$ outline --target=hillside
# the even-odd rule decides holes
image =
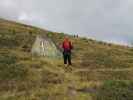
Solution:
[[[0,100],[131,100],[133,97],[133,64],[133,48],[111,44],[109,44],[102,42],[84,38],[75,38],[70,35],[68,35],[72,41],[74,45],[73,56],[73,66],[70,68],[65,68],[61,59],[52,59],[41,57],[31,56],[31,49],[37,35],[44,35],[50,38],[55,42],[57,46],[61,43],[63,39],[66,34],[61,33],[57,33],[48,31],[34,27],[1,19],[0,20]]]

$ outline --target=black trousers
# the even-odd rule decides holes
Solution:
[[[64,64],[72,65],[70,64],[72,64],[71,61],[71,51],[65,51],[63,52]]]

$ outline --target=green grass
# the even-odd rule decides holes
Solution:
[[[98,89],[97,94],[96,100],[132,100],[133,96],[132,92],[133,90],[133,82],[131,81],[115,81],[107,80],[109,81],[105,81],[103,85],[104,86],[102,86]]]
[[[113,44],[109,44],[102,42],[90,39],[82,38],[74,38],[73,36],[62,33],[51,32],[41,29],[34,27],[13,22],[5,20],[0,19],[0,100],[132,100],[132,95],[131,91],[132,91],[133,68],[133,48],[126,47]],[[63,59],[52,59],[41,57],[32,56],[30,52],[33,44],[37,35],[41,35],[45,35],[52,39],[58,47],[62,43],[63,39],[66,35],[70,38],[74,45],[74,49],[72,52],[72,56],[73,66],[70,68],[65,68],[63,64]],[[95,90],[91,93],[90,90]],[[119,69],[118,72],[114,70]]]
[[[20,78],[20,80],[26,77],[27,71],[24,65],[18,63],[19,60],[16,55],[15,55],[11,53],[9,52],[11,51],[5,51],[7,52],[3,51],[5,52],[0,52],[0,80],[6,80],[4,81],[8,80],[6,81],[11,80],[19,80]]]

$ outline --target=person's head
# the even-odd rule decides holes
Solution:
[[[66,41],[70,41],[69,40],[68,36],[65,36],[64,40]]]

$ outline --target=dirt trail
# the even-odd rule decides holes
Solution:
[[[74,73],[82,71],[83,71],[87,72],[85,71],[91,72],[89,71],[94,72],[100,72],[111,71],[115,72],[126,71],[133,71],[133,68],[114,68],[116,69],[108,68],[102,68],[98,69],[77,69],[72,72]]]

